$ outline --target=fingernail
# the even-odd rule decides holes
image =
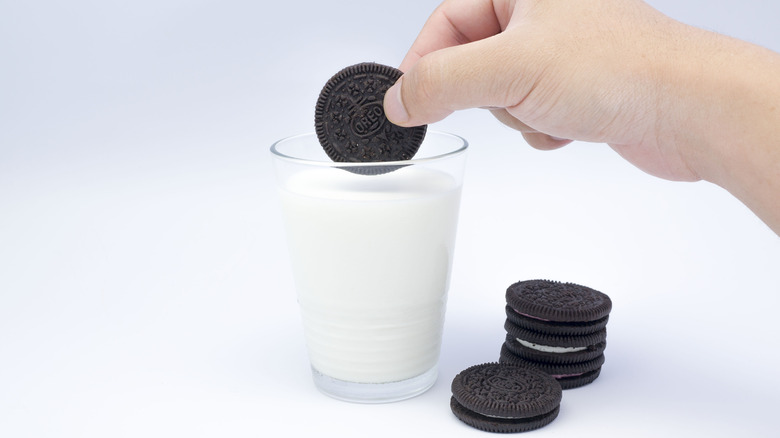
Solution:
[[[571,140],[563,138],[552,136],[550,136],[551,139],[557,141],[569,141]]]
[[[409,115],[405,107],[401,98],[401,85],[403,78],[402,77],[393,85],[387,90],[384,102],[384,108],[386,117],[394,124],[403,124],[409,120]]]

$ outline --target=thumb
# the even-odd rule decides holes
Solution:
[[[404,74],[386,93],[384,99],[385,114],[392,123],[402,126],[416,126],[435,122],[443,119],[456,110],[479,107],[505,107],[517,104],[523,99],[513,92],[521,81],[517,79],[523,74],[513,69],[513,60],[518,59],[518,53],[512,53],[511,44],[504,44],[500,34],[482,40],[462,45],[445,48],[425,55]],[[524,95],[522,89],[518,89],[521,95]]]

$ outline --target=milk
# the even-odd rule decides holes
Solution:
[[[315,370],[329,377],[350,382],[367,383],[395,382],[418,376],[434,368],[438,361],[454,245],[461,187],[450,175],[434,170],[409,166],[383,175],[367,176],[330,168],[313,169],[292,175],[280,191],[298,297],[310,361]]]

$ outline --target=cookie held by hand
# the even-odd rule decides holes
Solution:
[[[411,159],[416,153],[425,136],[427,126],[403,127],[391,123],[384,114],[383,102],[385,93],[401,76],[402,72],[395,68],[380,64],[367,62],[353,65],[343,69],[330,78],[321,91],[315,108],[315,127],[319,142],[329,157],[336,162],[368,162],[403,161]]]

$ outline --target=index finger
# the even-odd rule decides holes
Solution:
[[[511,10],[514,2],[506,0],[445,0],[434,11],[424,25],[419,34],[400,65],[399,69],[405,72],[421,58],[427,54],[444,48],[476,41],[498,34],[505,28],[511,14]]]

